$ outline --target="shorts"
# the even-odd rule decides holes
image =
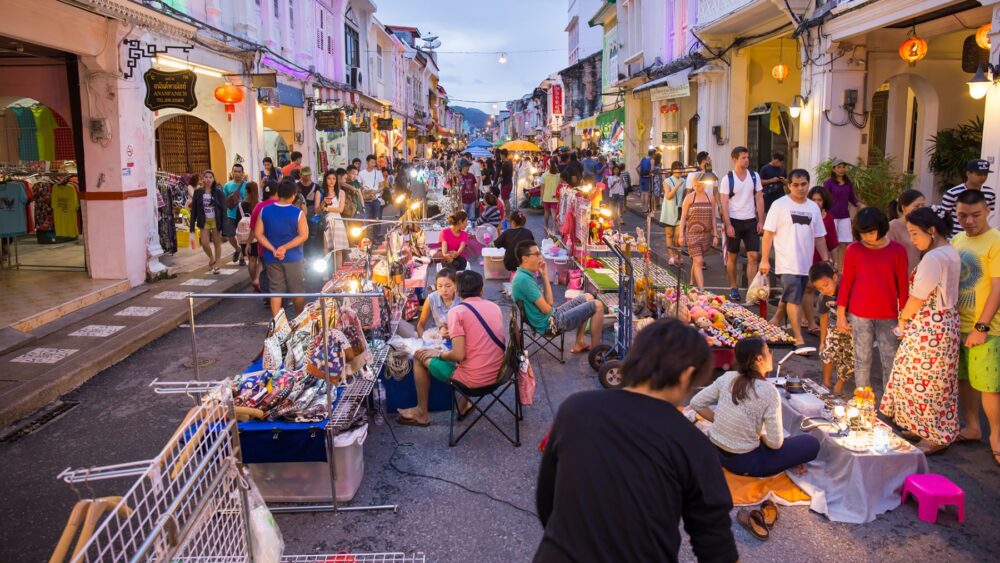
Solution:
[[[855,366],[853,340],[851,333],[844,334],[837,331],[832,325],[828,330],[826,340],[819,356],[823,363],[832,365],[837,374],[838,380],[843,381],[853,381]]]
[[[457,363],[437,358],[430,358],[428,365],[428,370],[431,376],[444,383],[448,383],[452,378],[457,367]]]
[[[789,274],[780,274],[780,282],[783,290],[781,300],[788,304],[799,305],[802,303],[804,292],[808,282],[808,277],[799,275]]]
[[[639,192],[649,192],[651,187],[651,178],[644,178],[640,177],[639,184]]]
[[[964,342],[968,334],[961,334],[962,343],[959,348],[959,360],[958,379],[962,381],[968,381],[973,389],[981,392],[1000,393],[1000,336],[988,336],[984,344],[971,348],[965,347]]]
[[[735,237],[726,236],[726,247],[728,252],[734,254],[738,254],[740,250],[740,243],[742,242],[746,252],[760,252],[760,238],[757,232],[757,218],[751,219],[729,219],[734,231]]]
[[[249,247],[248,256],[256,258],[260,256],[259,249],[259,243],[255,242],[250,243]]]
[[[837,234],[839,244],[848,244],[853,241],[852,223],[850,218],[844,218],[842,219],[834,219],[834,223]]]
[[[304,262],[300,260],[295,262],[282,262],[266,263],[265,267],[270,284],[270,292],[275,293],[304,293],[304,270],[303,266]]]
[[[548,211],[557,212],[559,207],[559,202],[543,202],[544,209]]]
[[[226,216],[221,233],[223,237],[235,237],[238,222],[236,219]]]
[[[559,332],[564,332],[576,329],[583,325],[596,313],[597,307],[596,300],[587,300],[587,295],[581,295],[557,307],[553,312],[553,325]]]
[[[217,224],[215,218],[206,218],[205,221],[204,226],[202,229],[203,231],[218,230]]]

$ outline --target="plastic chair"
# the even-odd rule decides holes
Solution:
[[[939,508],[949,505],[953,505],[957,507],[958,522],[964,523],[964,491],[946,477],[936,474],[915,474],[907,477],[904,484],[902,494],[902,502],[906,502],[909,495],[913,495],[918,500],[918,516],[921,520],[935,524]]]
[[[515,300],[516,306],[520,320],[519,325],[519,332],[525,343],[524,350],[527,354],[529,359],[539,352],[544,351],[552,357],[561,363],[565,363],[564,355],[565,349],[565,333],[561,332],[553,333],[549,331],[542,333],[538,333],[527,321],[524,312],[523,302]],[[534,344],[535,348],[531,349]]]

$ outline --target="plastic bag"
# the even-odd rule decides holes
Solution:
[[[279,563],[284,551],[284,544],[282,535],[259,490],[250,476],[248,471],[244,471],[243,477],[248,484],[247,496],[250,514],[249,520],[253,561],[264,563]]]
[[[747,306],[756,304],[762,300],[766,300],[770,294],[769,280],[767,275],[758,272],[753,279],[748,288],[746,302]]]

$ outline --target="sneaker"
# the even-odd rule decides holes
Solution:
[[[240,251],[238,250],[233,253],[232,260],[230,260],[234,263],[238,262],[240,258]]]
[[[246,260],[245,259],[241,257],[239,260],[239,266],[246,266],[247,264]]]
[[[739,289],[737,288],[731,288],[729,295],[730,300],[738,302],[741,298]]]

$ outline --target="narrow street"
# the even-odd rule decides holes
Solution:
[[[512,448],[490,427],[480,424],[455,449],[447,446],[447,413],[435,413],[430,428],[400,427],[394,422],[371,422],[364,449],[365,477],[352,504],[399,504],[398,512],[357,512],[276,515],[289,554],[334,553],[343,550],[425,552],[430,562],[529,561],[542,533],[535,514],[534,491],[540,454],[537,447],[561,402],[573,392],[600,388],[595,374],[583,356],[569,356],[564,366],[549,358],[533,361],[539,382],[534,405],[525,409],[521,448]],[[131,479],[100,482],[76,491],[55,478],[63,468],[128,462],[153,457],[175,429],[190,404],[187,399],[154,395],[148,384],[155,379],[178,381],[191,379],[189,329],[181,326],[104,372],[62,399],[79,404],[61,417],[13,443],[0,443],[0,455],[5,460],[0,475],[7,502],[0,506],[0,520],[19,524],[0,527],[0,561],[41,561],[49,556],[72,505],[80,497],[121,494]],[[996,473],[982,444],[975,446],[958,445],[929,460],[932,472],[950,475],[966,492],[966,523],[958,524],[953,514],[942,515],[934,525],[919,521],[912,502],[861,526],[833,523],[803,507],[782,508],[780,524],[763,544],[732,524],[743,561],[794,561],[827,562],[937,560],[978,562],[992,560],[991,544],[998,524]],[[201,369],[204,379],[222,379],[244,370],[260,346],[268,314],[256,301],[229,300],[198,316],[199,355],[210,363]],[[818,360],[794,358],[785,366],[793,372],[818,377]],[[487,298],[509,307],[498,282],[491,281],[486,290]],[[539,238],[542,217],[529,211],[529,224]],[[717,277],[721,268],[712,263],[708,275]],[[695,561],[687,546],[680,558]]]

